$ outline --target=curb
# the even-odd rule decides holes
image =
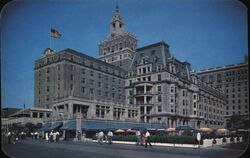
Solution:
[[[199,148],[199,147],[198,145],[190,144],[178,144],[164,143],[152,143],[152,145],[157,146],[164,146],[173,147],[177,147],[192,148]],[[125,144],[132,145],[136,145],[136,142],[122,141],[111,141],[115,144]],[[98,142],[97,140],[93,140],[93,142]]]

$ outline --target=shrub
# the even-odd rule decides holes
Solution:
[[[185,144],[198,144],[198,142],[196,138],[196,136],[190,136],[180,135],[182,136],[176,135],[151,135],[149,138],[150,141],[153,142],[164,143],[168,143]],[[134,135],[114,135],[113,138],[113,140],[122,141],[136,141],[136,136]],[[203,144],[203,141],[201,141],[201,144]]]

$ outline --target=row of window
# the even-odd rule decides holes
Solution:
[[[232,109],[235,110],[237,106],[234,106],[233,104]],[[242,106],[240,105],[238,105],[238,109],[241,109]],[[246,108],[244,109],[248,109],[248,106],[247,105],[243,106]],[[226,106],[226,110],[229,110],[229,106]]]
[[[240,115],[241,113],[242,115],[241,111],[236,112],[238,111],[234,111],[230,113],[228,112],[226,112],[226,115],[233,114],[233,115],[238,114]],[[243,112],[246,114],[248,114],[248,111],[246,110]]]

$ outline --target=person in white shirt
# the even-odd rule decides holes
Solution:
[[[45,134],[45,140],[48,141],[49,139],[47,131]]]
[[[8,132],[7,134],[8,140],[8,144],[11,144],[11,135],[12,137],[11,132]]]
[[[113,132],[111,131],[109,131],[107,135],[108,137],[108,143],[111,144],[112,144],[112,142]]]
[[[100,131],[98,134],[98,141],[101,145],[103,143],[103,139],[104,135],[103,131]]]
[[[150,138],[150,134],[147,130],[145,137],[146,135],[145,143],[145,147],[147,147],[148,142],[151,148],[152,146],[150,140],[149,136]]]

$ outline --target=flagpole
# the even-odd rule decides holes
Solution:
[[[49,48],[52,49],[51,46],[51,32],[50,30],[49,39],[50,37],[49,44]]]

